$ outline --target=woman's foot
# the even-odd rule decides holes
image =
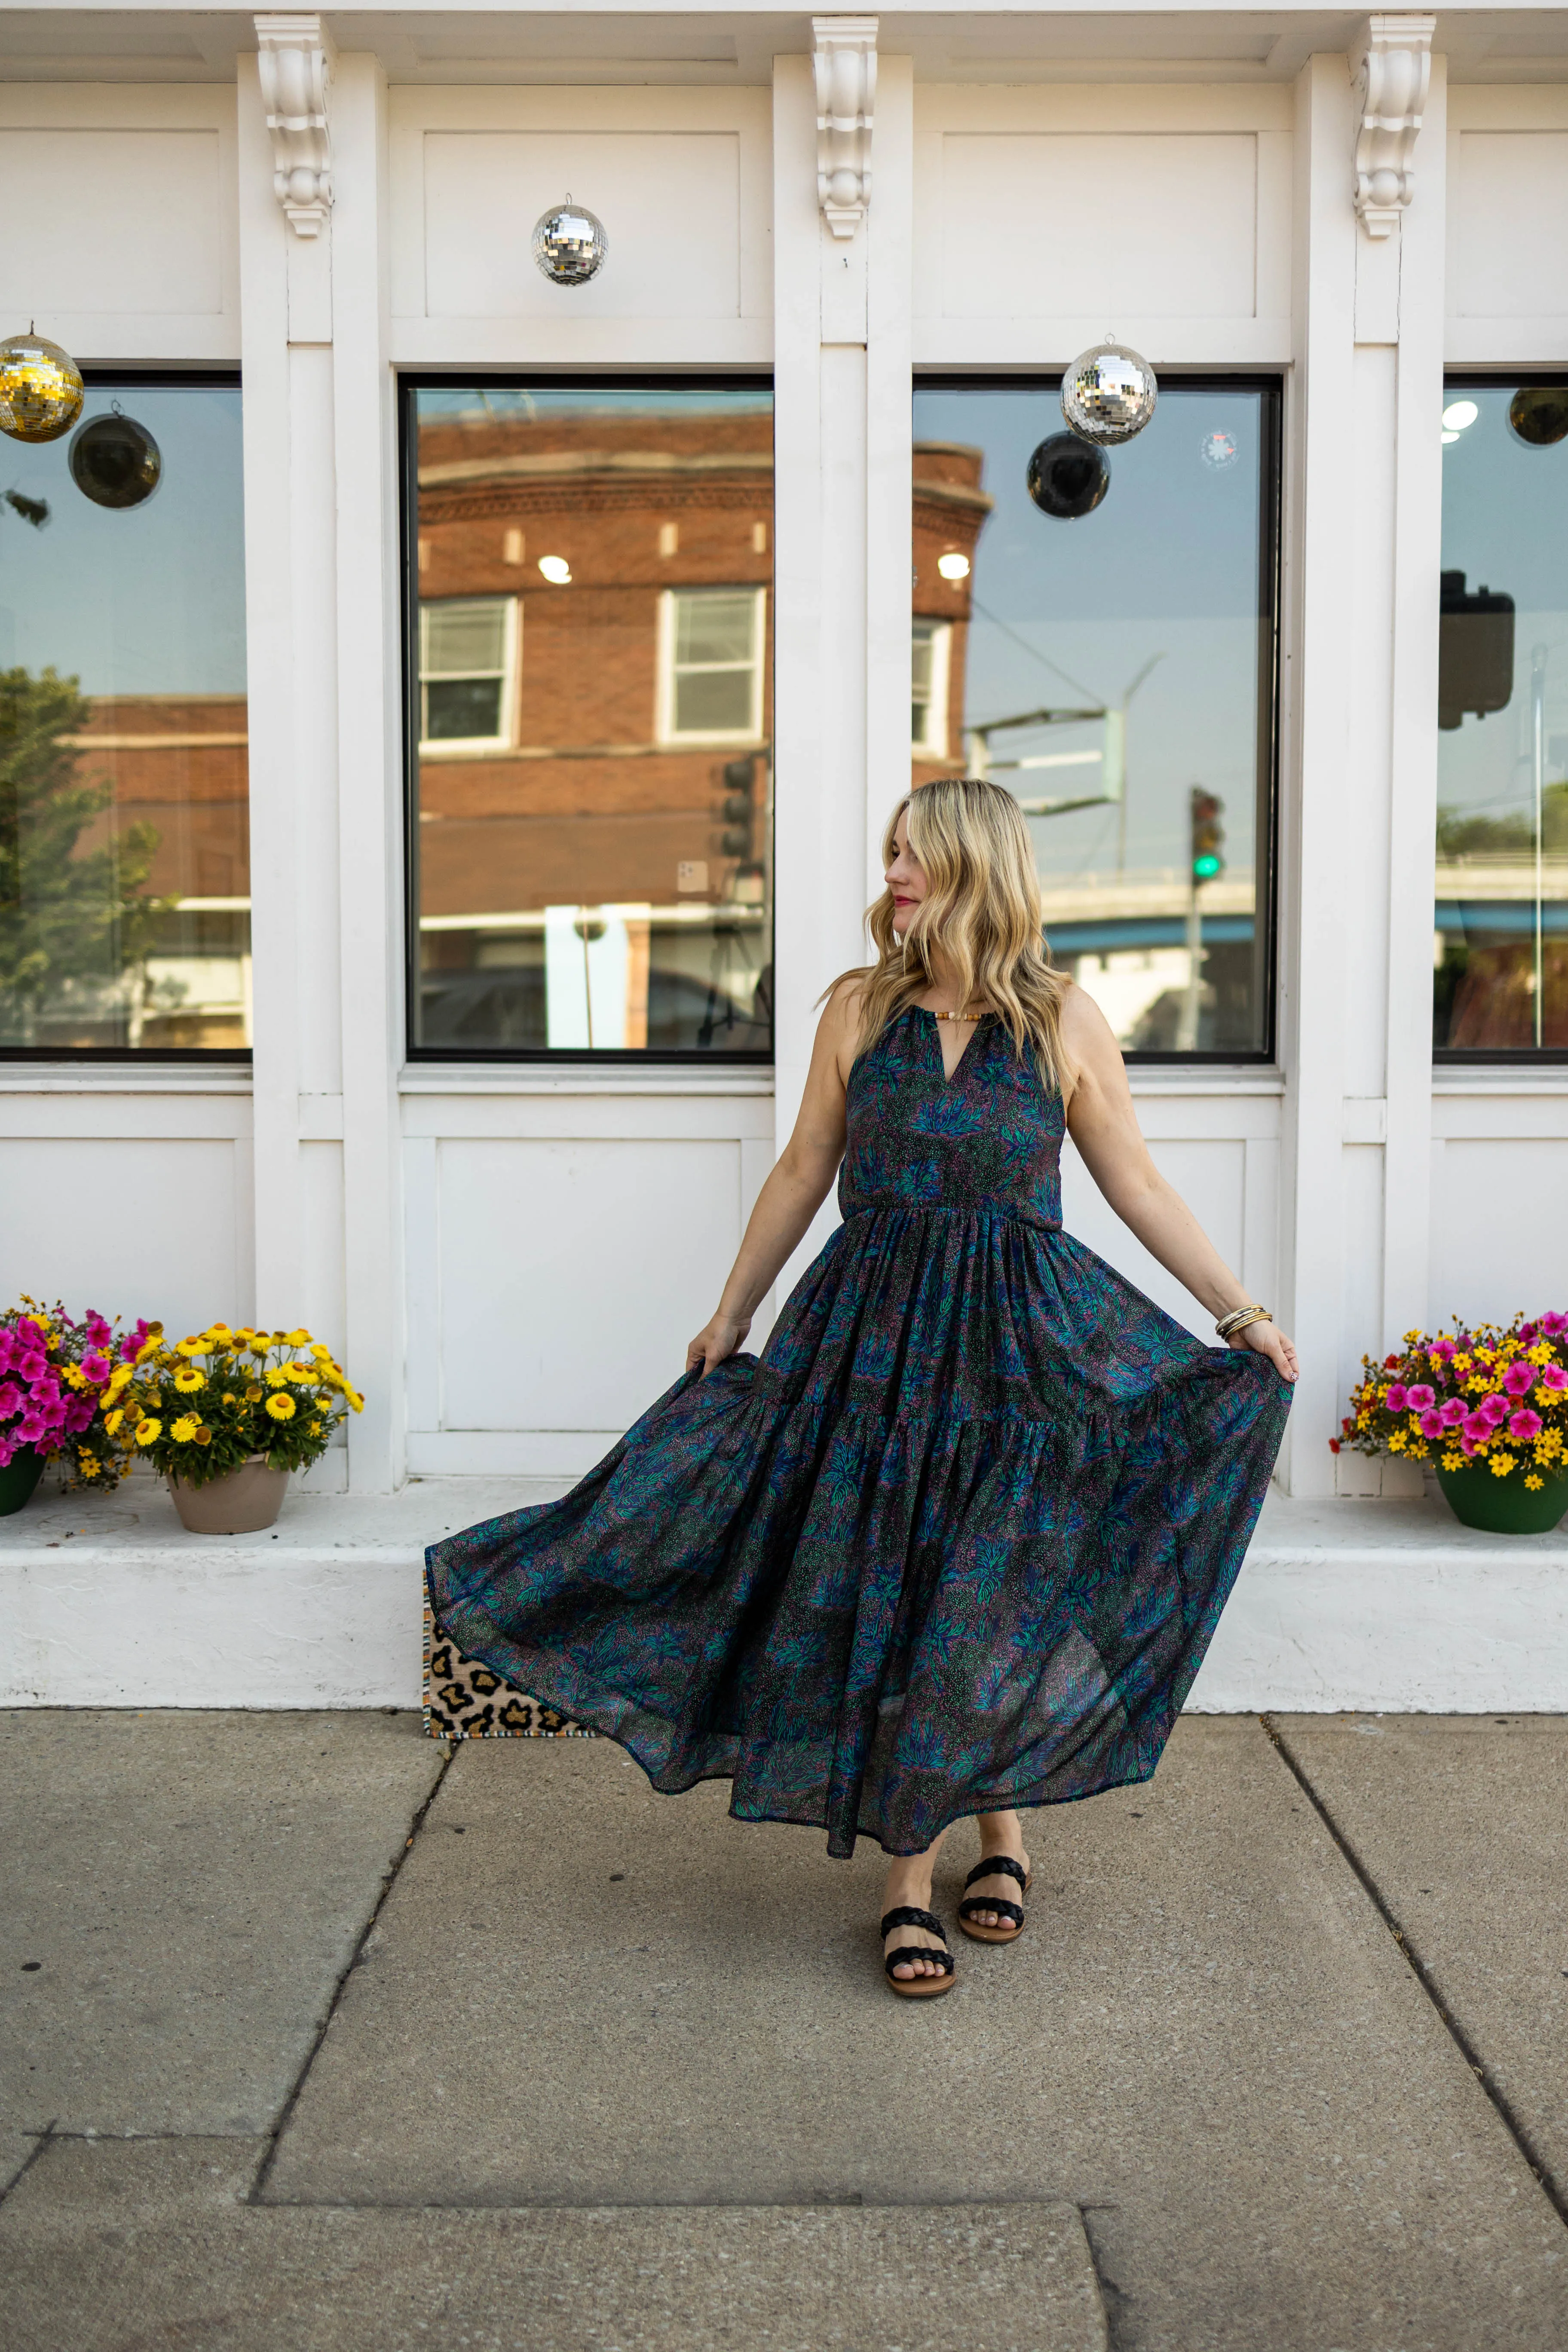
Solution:
[[[960,1926],[982,1940],[1011,1940],[1023,1927],[1022,1897],[1031,1876],[1031,1864],[1023,1845],[1022,1830],[1016,1812],[980,1817],[981,1863],[968,1875],[959,1914]],[[994,1860],[998,1867],[988,1871],[984,1865]]]
[[[942,1959],[946,1948],[939,1933],[910,1923],[892,1927],[884,1936],[884,1958],[897,1948],[900,1954],[889,1973],[896,1982],[907,1982],[952,1973],[951,1955]],[[883,1898],[883,1915],[903,1908],[930,1912],[931,1896],[931,1864],[934,1849],[907,1862],[895,1862],[888,1874]],[[927,1950],[933,1956],[928,1960],[922,1957]]]

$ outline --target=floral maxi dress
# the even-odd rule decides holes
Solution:
[[[1084,1797],[1152,1774],[1239,1570],[1282,1436],[1291,1391],[1263,1355],[1205,1346],[1060,1226],[1061,1103],[995,1021],[983,1023],[949,1080],[933,1015],[910,1009],[852,1067],[839,1199],[843,1222],[789,1297],[763,1351],[678,1381],[568,1496],[471,1527],[429,1549],[426,1566],[436,1622],[457,1643],[530,1694],[622,1743],[662,1791],[726,1777],[735,1816],[825,1826],[830,1854],[848,1855],[860,1833],[896,1854],[921,1851],[955,1818]]]

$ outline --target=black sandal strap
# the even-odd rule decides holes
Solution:
[[[907,1906],[889,1910],[882,1918],[879,1933],[883,1938],[896,1926],[918,1927],[942,1938],[945,1948],[945,1932],[941,1920],[929,1911]]]
[[[958,1906],[960,1917],[967,1919],[973,1918],[983,1911],[994,1913],[1018,1927],[1025,1923],[1025,1913],[1020,1906],[1001,1897],[970,1898]]]
[[[1027,1874],[1023,1864],[1013,1857],[1004,1854],[982,1861],[968,1874],[964,1883],[966,1889],[984,1877],[998,1874],[1011,1875],[1022,1888],[1026,1886]]]
[[[892,1977],[895,1963],[900,1960],[921,1959],[933,1964],[939,1977],[954,1973],[955,1964],[952,1955],[944,1947],[939,1950],[930,1947],[900,1946],[885,1957],[886,1974]]]

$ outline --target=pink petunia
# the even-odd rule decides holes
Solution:
[[[1519,1442],[1532,1440],[1542,1431],[1543,1423],[1540,1415],[1530,1408],[1521,1408],[1512,1412],[1508,1424],[1510,1436]]]
[[[1445,1427],[1452,1428],[1464,1422],[1467,1416],[1466,1408],[1460,1399],[1453,1398],[1446,1402],[1440,1411],[1440,1419]]]
[[[1540,1318],[1540,1329],[1544,1336],[1557,1338],[1568,1330],[1568,1317],[1554,1311],[1548,1311]]]
[[[22,1391],[14,1381],[8,1380],[0,1383],[0,1420],[8,1420],[13,1417],[22,1409],[23,1402]]]
[[[18,1440],[26,1444],[34,1444],[46,1435],[46,1425],[43,1416],[36,1412],[30,1412],[23,1415],[17,1425],[16,1433]]]
[[[96,1401],[89,1396],[78,1395],[67,1401],[63,1412],[63,1427],[68,1433],[79,1434],[90,1425],[96,1408]]]
[[[1425,1412],[1436,1403],[1436,1391],[1425,1383],[1417,1383],[1409,1387],[1406,1391],[1405,1402],[1407,1410]]]
[[[1542,1369],[1540,1375],[1541,1383],[1550,1391],[1559,1393],[1568,1389],[1568,1371],[1557,1364],[1551,1364]]]
[[[1406,1391],[1404,1384],[1395,1382],[1388,1391],[1384,1402],[1389,1411],[1395,1413],[1405,1411],[1406,1404]]]
[[[16,1351],[13,1332],[8,1328],[0,1328],[0,1371],[9,1370]]]
[[[1494,1392],[1483,1398],[1478,1410],[1488,1425],[1495,1429],[1507,1418],[1508,1405],[1502,1395]]]
[[[92,1347],[101,1349],[108,1349],[112,1345],[112,1328],[107,1320],[94,1310],[89,1310],[84,1319],[85,1333]]]
[[[1435,1439],[1442,1434],[1446,1426],[1442,1414],[1434,1407],[1423,1412],[1420,1423],[1421,1431],[1428,1439]]]
[[[1495,1423],[1479,1409],[1468,1416],[1463,1424],[1463,1434],[1468,1450],[1476,1444],[1485,1441],[1491,1436]]]
[[[10,1435],[6,1433],[0,1433],[0,1469],[9,1466],[15,1452],[15,1444]]]
[[[1528,1394],[1534,1382],[1534,1369],[1520,1361],[1510,1365],[1503,1376],[1502,1388],[1508,1395],[1516,1398]]]
[[[111,1365],[107,1355],[96,1349],[84,1354],[80,1370],[90,1381],[101,1385],[110,1378]]]
[[[1445,1363],[1448,1362],[1457,1351],[1455,1342],[1443,1337],[1434,1343],[1429,1352],[1431,1357]]]

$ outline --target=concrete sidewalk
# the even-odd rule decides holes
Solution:
[[[1561,1717],[1184,1717],[1152,1784],[1033,1817],[1031,1924],[1016,1948],[958,1944],[961,1983],[940,2003],[896,2003],[883,1988],[874,1932],[880,1858],[830,1864],[817,1834],[730,1822],[721,1786],[661,1800],[609,1742],[481,1743],[445,1759],[409,1714],[31,1712],[5,1715],[0,1907],[0,2263],[8,2347],[209,2352],[399,2352],[416,2346],[527,2347],[530,2352],[1531,2352],[1568,2344],[1567,1724]],[[973,1834],[957,1831],[939,1873],[937,1906],[951,1918]]]

